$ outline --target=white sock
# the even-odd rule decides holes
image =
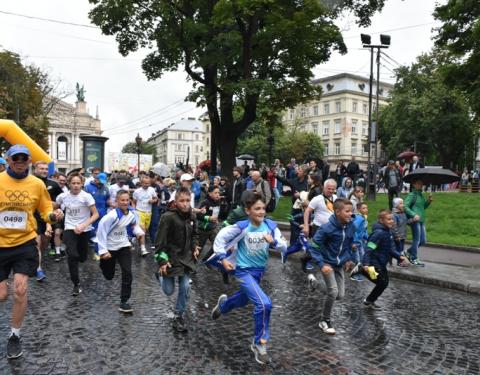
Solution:
[[[146,251],[146,248],[144,244],[141,245],[141,250],[144,251]]]
[[[59,247],[55,247],[55,250],[57,255],[61,253],[61,246],[57,246]]]
[[[11,332],[10,336],[15,335],[18,337],[20,337],[20,328],[13,328],[12,326],[11,331]]]

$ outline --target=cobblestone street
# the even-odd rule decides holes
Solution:
[[[66,261],[57,264],[48,259],[46,265],[47,279],[41,284],[31,279],[29,308],[22,332],[24,355],[21,359],[8,362],[5,355],[11,308],[11,299],[0,307],[0,374],[244,374],[248,373],[289,374],[480,374],[480,354],[478,350],[480,297],[391,279],[390,286],[379,301],[385,308],[381,311],[365,310],[361,303],[372,284],[347,282],[346,299],[335,306],[333,323],[338,332],[336,336],[328,337],[318,327],[319,313],[324,297],[322,290],[306,293],[303,275],[296,262],[283,267],[278,259],[272,258],[263,284],[274,305],[271,318],[270,365],[263,367],[256,363],[249,347],[253,330],[251,308],[236,311],[215,321],[210,320],[210,311],[221,291],[235,291],[235,284],[224,287],[219,274],[201,267],[194,277],[188,315],[189,331],[185,336],[172,331],[171,321],[173,301],[163,295],[153,275],[154,266],[152,258],[140,259],[135,255],[133,264],[134,282],[131,302],[135,310],[133,316],[125,316],[118,312],[120,274],[111,283],[104,280],[95,261],[90,261],[81,268],[84,292],[77,297],[72,297]]]

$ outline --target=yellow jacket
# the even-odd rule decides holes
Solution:
[[[15,179],[9,176],[6,171],[0,174],[0,249],[15,247],[35,238],[36,234],[37,223],[34,217],[34,213],[37,209],[43,220],[49,223],[52,222],[49,217],[53,210],[51,199],[43,181],[34,176],[30,175],[23,179]]]

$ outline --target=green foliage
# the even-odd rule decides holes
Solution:
[[[380,117],[380,128],[379,137],[390,158],[394,158],[402,151],[410,148],[416,143],[417,149],[423,153],[429,164],[438,164],[448,168],[455,168],[461,166],[465,159],[465,152],[473,152],[473,140],[476,122],[471,119],[469,107],[465,98],[461,91],[446,85],[442,69],[446,58],[438,51],[427,55],[422,55],[409,67],[402,67],[397,70],[397,82],[391,93],[390,105],[383,108]]]
[[[433,16],[444,24],[438,30],[438,34],[435,39],[436,45],[448,54],[448,62],[442,67],[446,82],[452,87],[456,87],[462,90],[466,95],[473,110],[475,116],[478,116],[480,109],[480,71],[478,68],[480,64],[480,45],[478,42],[480,39],[480,2],[472,0],[459,1],[457,0],[450,0],[445,4],[441,5],[437,5]]]
[[[136,142],[128,142],[128,143],[124,145],[121,152],[124,153],[130,153],[137,154],[138,150],[138,146],[137,146]],[[141,143],[140,148],[140,153],[143,154],[155,154],[155,146],[150,144],[145,143]]]
[[[48,149],[48,123],[47,114],[43,104],[45,93],[48,89],[48,76],[38,68],[32,65],[27,66],[23,65],[20,58],[17,54],[8,51],[4,51],[0,53],[0,118],[14,120],[38,145],[44,149]],[[10,147],[4,140],[0,146],[3,149]]]
[[[353,11],[360,25],[369,26],[371,14],[383,7],[384,0],[361,0],[329,1],[307,0],[294,2],[283,0],[255,0],[233,1],[228,0],[164,1],[156,0],[134,1],[88,0],[95,5],[90,14],[91,21],[102,29],[103,34],[115,35],[122,56],[142,48],[151,50],[141,65],[148,79],[158,79],[165,72],[183,67],[195,86],[188,99],[207,106],[214,135],[212,142],[218,142],[222,167],[229,171],[233,165],[238,137],[259,117],[258,108],[266,103],[270,113],[276,113],[320,95],[319,88],[310,84],[312,68],[328,60],[333,49],[345,54],[346,48],[339,29],[335,24],[335,18],[345,11]]]

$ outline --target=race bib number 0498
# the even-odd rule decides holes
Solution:
[[[0,228],[12,229],[25,230],[27,226],[27,213],[20,211],[4,211],[0,213]]]

